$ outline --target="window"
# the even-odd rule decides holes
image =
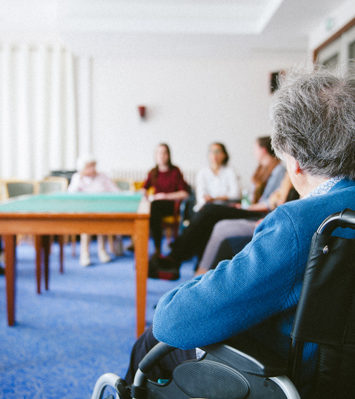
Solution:
[[[330,70],[334,70],[338,67],[339,61],[339,53],[336,53],[325,60],[321,63],[323,66]]]
[[[353,42],[349,44],[348,49],[349,58],[348,63],[348,69],[354,72],[355,72],[355,39]]]
[[[334,70],[338,68],[355,71],[355,21],[354,19],[342,29],[336,33],[314,51],[314,60],[316,64],[321,65],[330,70]]]

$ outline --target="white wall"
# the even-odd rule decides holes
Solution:
[[[94,152],[98,159],[100,168],[111,173],[120,168],[147,169],[153,166],[153,152],[157,143],[163,141],[169,143],[172,149],[173,161],[184,170],[196,170],[206,164],[207,145],[213,141],[221,141],[226,144],[231,156],[231,164],[243,178],[243,182],[247,183],[255,166],[252,148],[255,137],[270,134],[269,107],[271,96],[269,90],[269,76],[271,72],[297,65],[304,66],[306,58],[305,53],[265,53],[245,55],[239,58],[190,58],[176,57],[112,59],[97,58],[93,59],[93,136]],[[146,104],[148,113],[146,120],[140,120],[137,110],[139,104]]]

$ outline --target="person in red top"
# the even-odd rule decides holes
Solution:
[[[170,150],[168,145],[164,143],[160,143],[156,150],[156,165],[149,173],[143,187],[145,194],[151,201],[150,227],[154,242],[155,248],[155,255],[160,255],[162,232],[161,226],[163,217],[174,214],[174,202],[188,198],[188,186],[184,179],[180,169],[172,164]]]

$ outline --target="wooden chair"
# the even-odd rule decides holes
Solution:
[[[40,181],[30,180],[10,179],[1,181],[1,192],[4,200],[24,195],[44,194],[52,192],[66,191],[69,182],[63,177],[49,177]],[[34,239],[20,234],[17,238],[17,243],[26,240],[30,241],[35,246],[36,252],[36,258],[37,292],[40,293],[40,275],[42,252],[44,256],[45,272],[48,276],[48,268],[51,240],[52,242],[52,237],[48,236],[40,236],[36,235]],[[63,236],[59,236],[58,238],[60,249],[60,271],[62,274],[64,270],[63,263],[64,254],[63,251],[63,247],[64,241]],[[45,278],[46,288],[48,290],[48,277]]]
[[[7,179],[2,181],[4,192],[4,199],[7,199],[19,196],[35,194],[36,190],[36,182],[33,180],[8,179]]]
[[[0,201],[2,201],[6,200],[5,187],[4,180],[0,180]]]
[[[36,181],[32,180],[10,179],[2,180],[2,184],[3,198],[5,200],[16,197],[26,195],[32,195],[36,193]],[[28,236],[20,235],[17,238],[17,242],[19,243],[26,240],[31,242],[31,240]]]
[[[137,192],[141,190],[142,188],[143,190],[144,181],[133,181],[132,184],[133,191]]]
[[[176,239],[178,235],[179,231],[180,223],[181,219],[180,210],[180,206],[182,202],[181,200],[176,200],[174,206],[174,211],[172,215],[167,216],[163,218],[162,223],[162,228],[169,243],[170,243],[172,239]],[[143,189],[144,181],[133,181],[132,183],[133,191],[139,191]],[[154,188],[152,187],[147,190],[148,196],[154,193]]]
[[[32,195],[36,193],[37,189],[37,181],[32,180],[8,179],[2,181],[2,187],[3,199],[6,200],[17,197],[25,195]],[[32,237],[21,235],[17,235],[16,240],[18,245],[22,241],[29,241],[35,246],[36,252],[36,273],[37,287],[37,291],[39,294],[41,290],[40,287],[41,281],[40,277],[41,263],[42,242],[46,242],[40,236]],[[45,263],[48,259],[48,250],[45,255]]]
[[[170,243],[172,239],[176,239],[178,235],[181,220],[180,207],[182,202],[181,200],[177,200],[175,201],[174,202],[174,213],[171,215],[164,217],[162,221],[162,227],[165,232],[165,235],[167,239],[168,243]]]
[[[133,183],[131,180],[127,179],[113,179],[114,182],[121,191],[134,191],[133,187]]]
[[[37,182],[36,189],[36,193],[40,194],[44,194],[58,192],[62,192],[67,191],[68,184],[68,180],[66,178],[62,177],[55,177],[49,176],[51,177],[47,177],[42,180]]]

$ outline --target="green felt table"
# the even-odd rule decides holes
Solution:
[[[149,210],[149,203],[141,194],[121,193],[102,193],[98,194],[76,193],[54,193],[19,197],[0,204],[0,233],[3,237],[5,246],[5,269],[8,325],[15,325],[15,307],[16,235],[27,234],[35,236],[37,258],[36,267],[37,285],[40,284],[41,273],[40,252],[41,238],[56,234],[61,235],[86,233],[91,234],[117,234],[132,235],[135,244],[136,282],[137,335],[141,334],[145,327],[146,283],[148,268]],[[46,288],[48,288],[48,266],[45,270]]]
[[[46,194],[26,196],[0,204],[0,213],[19,212],[29,212],[40,213],[44,212],[55,213],[132,213],[138,212],[137,211],[142,199],[142,194],[127,194],[105,193],[98,194],[76,193],[58,193],[56,194]]]

